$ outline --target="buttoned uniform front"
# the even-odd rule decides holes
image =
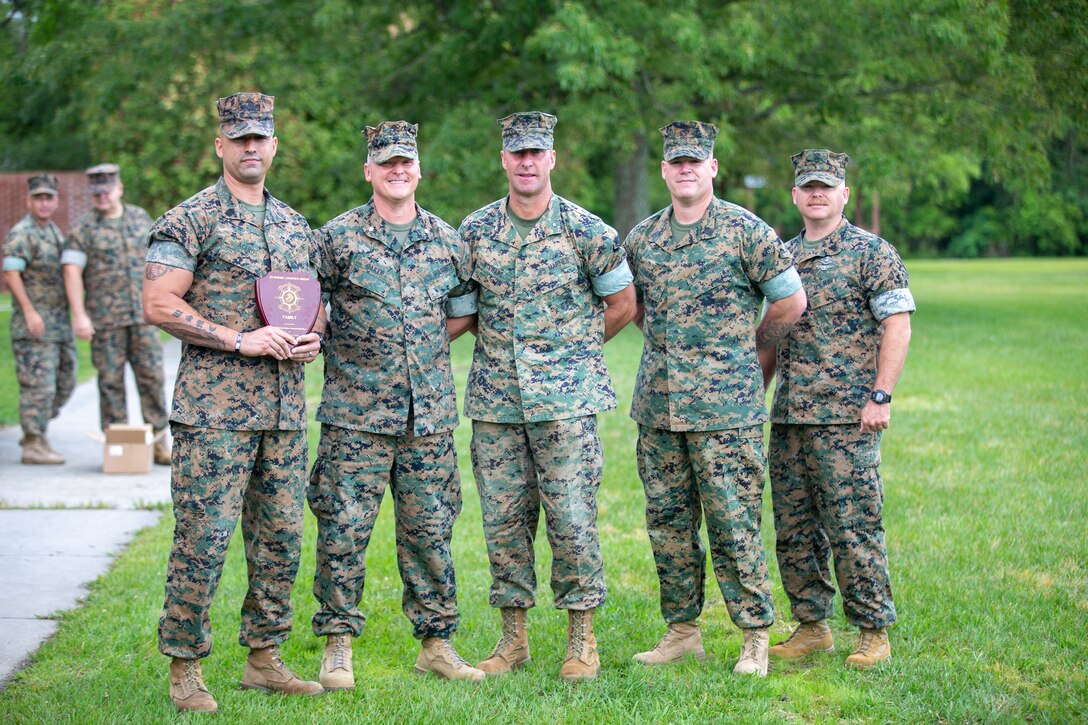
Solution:
[[[249,590],[243,605],[240,644],[257,649],[279,644],[287,638],[291,624],[290,593],[298,566],[307,450],[303,364],[266,356],[246,357],[240,353],[185,343],[183,349],[170,417],[175,444],[172,489],[177,524],[167,573],[166,600],[159,628],[159,649],[166,655],[185,658],[204,657],[212,651],[208,614],[229,541],[241,511],[249,572]],[[205,189],[163,215],[152,227],[147,262],[189,269],[194,277],[183,299],[212,324],[248,332],[263,326],[254,296],[255,281],[271,270],[310,271],[311,231],[302,216],[264,191],[264,224],[232,194],[221,177],[215,186]]]
[[[137,206],[124,204],[121,218],[110,220],[98,211],[87,212],[77,223],[66,238],[61,256],[61,264],[73,264],[82,269],[86,308],[95,330],[91,343],[92,361],[98,372],[101,428],[128,421],[124,376],[125,363],[131,364],[139,394],[143,419],[157,431],[164,429],[167,422],[163,385],[162,347],[158,328],[144,323],[142,299],[147,242],[152,221],[146,211]]]
[[[602,299],[629,286],[630,274],[615,232],[595,215],[554,194],[526,239],[521,238],[510,220],[506,197],[468,215],[459,230],[472,249],[473,278],[479,285],[478,332],[466,393],[464,415],[473,419],[473,467],[480,496],[493,582],[490,597],[492,607],[532,607],[535,603],[534,539],[540,506],[544,504],[547,532],[553,548],[552,587],[557,608],[591,609],[603,603],[606,594],[596,521],[595,494],[604,469],[594,415],[617,406],[603,356],[604,324]]]
[[[468,249],[454,229],[437,217],[416,205],[417,218],[402,249],[371,201],[332,220],[316,232],[315,265],[330,302],[330,327],[325,344],[326,390],[317,414],[318,421],[346,428],[388,435],[426,435],[452,431],[458,422],[445,321],[447,296],[471,276]]]
[[[475,293],[471,291],[469,250],[453,228],[416,204],[416,217],[403,246],[371,201],[328,222],[315,233],[314,263],[330,306],[330,324],[326,340],[324,393],[317,417],[322,423],[322,436],[308,491],[310,505],[318,520],[317,570],[313,590],[320,604],[312,626],[318,636],[347,632],[360,635],[366,622],[359,606],[365,583],[365,552],[387,484],[393,492],[397,529],[398,562],[404,586],[403,607],[417,638],[436,636],[448,638],[457,626],[456,587],[450,547],[453,525],[462,503],[452,432],[458,420],[445,319],[474,313]]]
[[[705,553],[699,530],[705,512],[717,580],[732,618],[740,628],[763,628],[773,623],[773,606],[760,532],[760,515],[765,461],[762,444],[762,423],[767,420],[761,370],[755,348],[755,329],[764,297],[773,302],[801,288],[790,257],[772,229],[749,211],[713,197],[703,217],[679,241],[673,242],[671,205],[634,227],[625,243],[637,288],[642,294],[644,347],[634,390],[631,415],[639,424],[638,463],[647,498],[647,525],[660,579],[662,612],[667,623],[692,621],[700,614],[704,603]]]
[[[894,623],[896,616],[889,578],[882,517],[883,490],[879,472],[881,434],[860,431],[859,422],[876,376],[882,320],[893,314],[915,311],[907,271],[891,243],[855,226],[844,218],[836,230],[808,249],[801,234],[788,242],[808,294],[809,308],[778,346],[776,362],[777,379],[769,451],[779,567],[795,618],[805,623],[825,619],[831,614],[834,592],[827,558],[832,555],[848,622],[865,628],[880,628]]]
[[[12,227],[3,245],[3,269],[20,271],[27,296],[44,322],[44,334],[37,338],[30,334],[23,311],[19,305],[14,305],[10,322],[10,333],[20,391],[20,422],[25,435],[43,435],[51,418],[56,416],[70,397],[76,383],[76,354],[64,291],[60,260],[63,236],[58,226],[51,220],[42,228],[29,213]]]
[[[465,218],[459,231],[472,246],[473,278],[480,284],[479,329],[465,397],[464,414],[474,420],[507,423],[535,422],[566,419],[615,409],[617,404],[603,357],[603,305],[591,282],[626,262],[615,231],[594,215],[555,194],[527,239],[522,240],[508,218],[506,199],[499,200]]]

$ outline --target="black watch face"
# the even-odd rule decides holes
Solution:
[[[879,404],[883,404],[889,401],[890,396],[882,390],[872,391],[871,398],[874,402]]]

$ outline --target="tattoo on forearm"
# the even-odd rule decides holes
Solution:
[[[758,328],[756,339],[757,349],[767,349],[776,347],[779,342],[787,336],[793,328],[794,325],[780,322],[768,322]]]
[[[226,351],[230,346],[217,337],[218,326],[211,324],[200,318],[185,314],[180,310],[175,310],[172,314],[173,319],[180,320],[184,317],[184,322],[165,322],[159,325],[160,328],[181,340],[203,346]]]
[[[154,281],[159,279],[166,275],[171,269],[171,267],[158,263],[150,262],[145,265],[145,278],[150,281]]]

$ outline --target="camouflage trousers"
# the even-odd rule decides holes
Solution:
[[[347,632],[359,637],[366,622],[359,606],[364,591],[366,571],[366,552],[387,484],[391,491],[394,508],[398,566],[403,585],[402,609],[412,623],[415,637],[449,637],[458,626],[455,575],[451,552],[452,532],[462,501],[453,435],[447,432],[424,436],[375,434],[323,424],[317,457],[308,485],[308,502],[318,521],[317,562],[313,591],[320,605],[312,620],[313,632],[319,636]]]
[[[73,392],[76,382],[77,357],[74,342],[52,342],[33,339],[12,340],[17,379],[20,387],[19,407],[20,421],[24,435],[45,435],[49,420],[56,417]]]
[[[784,588],[790,599],[793,617],[804,623],[828,618],[832,613],[835,590],[830,575],[829,556],[833,556],[836,577],[849,623],[870,629],[889,626],[897,620],[890,583],[882,517],[883,493],[878,467],[880,460],[880,433],[862,433],[854,423],[841,425],[772,425],[769,449],[770,467],[776,536],[776,553]]]
[[[528,608],[534,607],[536,583],[534,543],[541,505],[544,511],[546,531],[553,555],[551,582],[555,608],[580,610],[596,608],[605,602],[606,590],[597,524],[596,493],[602,480],[603,459],[595,415],[564,420],[515,424],[474,421],[471,448],[474,475],[480,498],[492,580],[490,606]]]
[[[159,623],[159,651],[168,656],[190,658],[207,657],[213,645],[208,613],[222,572],[227,547],[240,515],[248,570],[248,589],[242,605],[239,641],[244,647],[261,648],[285,642],[292,624],[291,593],[299,562],[302,530],[307,454],[305,430],[237,431],[201,428],[174,423],[170,426],[174,442],[171,487],[176,521],[173,546],[167,567],[165,604]]]
[[[96,330],[91,343],[92,362],[98,373],[100,420],[103,431],[110,424],[128,422],[128,416],[124,375],[126,362],[131,365],[140,399],[143,421],[151,425],[156,432],[166,427],[167,421],[164,398],[163,352],[158,328],[150,325],[132,325],[108,330]]]
[[[762,439],[762,426],[716,431],[673,432],[640,425],[636,459],[647,499],[646,524],[659,578],[661,610],[666,623],[691,621],[700,615],[705,601],[706,554],[699,531],[705,514],[713,569],[731,619],[741,629],[765,627],[774,623],[774,612],[765,554],[760,533],[765,466]]]

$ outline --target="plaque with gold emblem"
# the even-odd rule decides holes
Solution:
[[[261,318],[266,325],[277,327],[294,336],[298,336],[310,332],[316,320],[321,304],[320,284],[306,272],[291,272],[274,270],[256,281],[256,298]]]

